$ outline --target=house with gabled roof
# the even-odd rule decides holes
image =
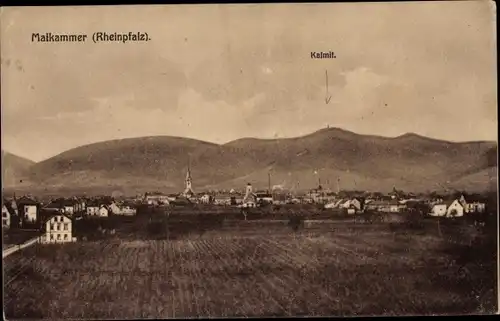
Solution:
[[[86,207],[86,214],[90,216],[94,216],[99,215],[99,211],[100,205],[98,201],[96,200],[91,200],[87,202]]]
[[[6,202],[3,202],[2,200],[2,228],[8,229],[9,227],[10,229],[11,219],[11,213],[7,207]]]
[[[16,200],[16,202],[19,215],[24,223],[36,223],[38,219],[39,203],[34,200],[33,199],[26,196],[24,196]]]
[[[446,216],[447,212],[447,205],[443,203],[435,203],[431,205],[429,215],[432,216],[439,217]]]
[[[454,200],[450,200],[443,202],[445,203],[447,207],[446,214],[447,217],[461,217],[464,215],[465,209],[464,207],[459,200],[460,199],[456,199]]]
[[[41,241],[43,243],[62,243],[75,242],[77,237],[73,237],[73,222],[71,218],[64,214],[60,213],[51,216],[45,223],[44,229],[46,233],[42,236]]]
[[[113,202],[109,207],[108,209],[112,214],[117,215],[135,215],[137,211],[136,207],[135,205],[128,202],[116,203],[118,202]]]
[[[459,199],[460,204],[464,207],[464,212],[467,213],[481,213],[485,212],[486,208],[486,205],[484,201],[479,197],[470,196],[466,196],[462,194],[460,198]]]
[[[108,205],[101,204],[99,208],[98,215],[98,216],[103,217],[108,217],[110,211]]]

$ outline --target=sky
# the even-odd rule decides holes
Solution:
[[[295,4],[129,6],[115,7],[45,7],[1,8],[1,71],[2,149],[38,162],[77,146],[113,139],[159,135],[183,136],[222,144],[243,137],[273,138],[301,136],[329,126],[338,127],[361,134],[396,136],[409,132],[452,141],[497,140],[496,50],[495,7],[486,1],[447,2]],[[91,35],[98,31],[113,33],[147,32],[151,40],[147,42],[127,43],[41,43],[31,42],[32,33],[74,33]],[[311,51],[335,51],[336,59],[311,59]],[[331,102],[326,103],[326,71]]]

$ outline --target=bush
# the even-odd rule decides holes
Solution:
[[[297,231],[302,228],[304,227],[304,219],[302,216],[296,215],[292,215],[294,216],[290,217],[288,225],[295,231]]]
[[[404,219],[403,220],[403,224],[404,224],[406,228],[413,229],[423,229],[424,227],[424,217],[425,216],[418,212],[416,213],[407,213],[403,214]]]
[[[166,221],[164,220],[159,220],[155,221],[150,221],[147,226],[147,232],[148,236],[155,238],[160,238],[166,236],[168,232],[168,225]]]

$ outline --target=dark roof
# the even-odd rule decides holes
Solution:
[[[89,200],[86,205],[86,207],[99,207],[99,203],[98,200]]]
[[[407,202],[405,203],[407,207],[415,207],[424,205],[425,203],[421,201],[413,200],[407,200],[409,201],[405,201]]]
[[[447,208],[448,207],[456,200],[457,200],[458,203],[461,207],[462,205],[459,201],[458,199],[449,199],[450,200],[446,200],[442,203],[446,204]]]
[[[51,202],[44,207],[45,208],[56,208],[58,209],[62,207],[60,202],[53,201]]]
[[[122,202],[119,206],[125,206],[132,207],[136,207],[136,204],[133,202],[127,201]]]
[[[22,197],[16,200],[17,205],[18,204],[27,205],[38,205],[38,203],[34,200],[25,196],[22,196]]]
[[[372,205],[379,206],[398,205],[400,205],[400,203],[396,200],[374,200],[376,201],[372,201],[366,204],[368,206],[374,206]]]
[[[481,202],[485,202],[484,198],[480,196],[466,196],[464,197],[466,202],[468,203]]]
[[[167,195],[161,192],[147,192],[146,191],[145,196],[165,196]]]
[[[58,214],[55,214],[48,216],[46,220],[45,219],[45,223],[49,221],[51,219],[57,216],[63,216],[67,218],[72,221],[73,221],[72,218],[67,215],[60,213],[56,213]]]
[[[75,206],[73,205],[80,203],[76,200],[72,199],[66,199],[58,198],[60,199],[53,200],[48,204],[44,207],[47,208],[62,208],[68,206]]]

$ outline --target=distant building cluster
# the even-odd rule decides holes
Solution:
[[[171,207],[198,204],[202,205],[225,206],[248,208],[271,205],[300,204],[319,204],[326,210],[340,211],[347,214],[354,214],[368,212],[398,213],[403,212],[417,212],[434,217],[461,217],[468,213],[481,213],[486,211],[486,201],[478,197],[463,194],[459,196],[446,198],[436,195],[418,196],[404,193],[395,189],[389,194],[361,192],[330,191],[321,186],[302,193],[294,193],[287,191],[280,185],[271,186],[270,182],[267,190],[255,190],[250,182],[240,190],[235,189],[194,193],[190,166],[188,166],[184,190],[176,194],[167,194],[160,192],[149,192],[134,199],[126,199],[118,200],[108,196],[90,198],[86,197],[54,198],[45,203],[29,196],[15,197],[2,200],[2,229],[42,229],[41,243],[67,243],[76,241],[74,223],[83,218],[107,218],[112,215],[123,216],[135,216],[140,206],[153,207]]]
[[[40,229],[43,233],[41,240],[42,243],[60,243],[75,242],[74,231],[73,226],[75,221],[84,217],[108,217],[110,214],[115,215],[135,215],[137,206],[136,202],[114,200],[108,197],[94,198],[75,197],[69,198],[59,198],[51,200],[48,202],[38,201],[28,196],[24,196],[17,198],[14,196],[11,200],[2,199],[2,229]]]

